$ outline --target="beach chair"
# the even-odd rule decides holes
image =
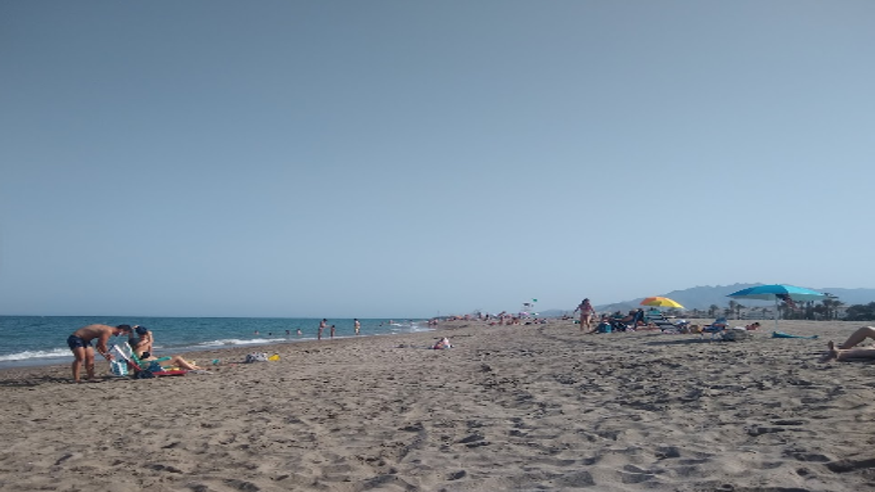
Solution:
[[[657,322],[668,321],[664,314],[660,311],[655,309],[652,309],[645,312],[645,318],[646,322],[651,323],[657,324]]]
[[[189,371],[182,369],[165,368],[161,366],[161,362],[165,362],[171,359],[171,357],[164,357],[147,361],[143,361],[136,355],[127,342],[112,346],[110,350],[119,362],[123,360],[127,364],[111,364],[111,369],[114,375],[122,376],[127,375],[131,375],[136,379],[143,379],[164,376],[177,376],[186,374]],[[127,370],[121,368],[122,365],[127,365]]]
[[[714,322],[709,325],[705,325],[701,330],[701,338],[704,338],[704,334],[710,334],[712,339],[721,337],[723,333],[727,327],[727,321],[725,317],[718,317]]]
[[[645,313],[645,322],[649,325],[653,325],[664,332],[672,332],[681,330],[679,326],[671,320],[666,317],[662,312],[655,310],[650,310]]]
[[[636,331],[640,324],[645,324],[645,316],[644,311],[639,310],[629,315],[621,317],[613,317],[609,320],[613,331]]]

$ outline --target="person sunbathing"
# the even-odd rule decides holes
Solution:
[[[848,337],[846,341],[837,347],[832,340],[828,344],[828,353],[820,360],[825,361],[834,360],[841,361],[875,359],[875,346],[861,347],[856,346],[867,339],[875,339],[875,327],[869,326],[865,326],[858,329]]]
[[[842,349],[850,349],[861,343],[868,338],[875,340],[875,327],[869,326],[865,326],[858,329],[848,337],[848,339],[837,348]]]
[[[136,326],[133,331],[137,336],[129,339],[129,343],[133,351],[141,361],[148,362],[160,360],[152,352],[154,342],[154,338],[152,332],[146,328],[141,326]],[[166,365],[174,366],[189,370],[202,370],[204,369],[186,360],[178,355],[167,357],[159,361]]]
[[[860,347],[844,349],[835,346],[834,342],[830,341],[828,344],[828,353],[822,357],[821,361],[824,362],[832,360],[840,361],[865,360],[875,359],[875,347]]]

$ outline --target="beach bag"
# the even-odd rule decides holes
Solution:
[[[115,376],[127,376],[129,373],[128,362],[123,359],[119,360],[113,360],[110,362],[111,368],[111,373]]]
[[[244,362],[247,363],[264,362],[268,362],[268,356],[266,352],[254,352],[247,355]]]
[[[598,325],[597,330],[598,333],[606,334],[612,332],[612,328],[611,324],[607,322],[603,322]]]

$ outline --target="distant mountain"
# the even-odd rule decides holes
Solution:
[[[662,294],[680,303],[687,309],[694,309],[707,310],[712,304],[722,308],[728,307],[730,299],[727,295],[746,288],[763,284],[759,283],[739,283],[725,286],[699,286],[682,290],[677,290]],[[813,288],[819,292],[828,293],[836,297],[847,306],[858,304],[866,304],[875,301],[875,289],[859,288],[855,289],[837,288]],[[594,306],[598,312],[612,311],[626,311],[640,307],[640,303],[645,298],[638,298],[623,302]],[[740,299],[736,301],[748,307],[770,305],[772,302]]]

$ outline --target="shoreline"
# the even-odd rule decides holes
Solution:
[[[69,364],[26,371],[0,371],[0,430],[10,444],[0,452],[0,487],[24,491],[77,489],[181,491],[282,490],[324,491],[405,490],[489,491],[502,490],[696,491],[700,490],[850,492],[869,488],[875,479],[868,434],[859,427],[875,418],[873,364],[816,362],[830,339],[840,342],[860,323],[781,322],[780,330],[801,335],[820,334],[820,339],[772,339],[770,329],[755,332],[752,341],[710,342],[695,335],[670,335],[649,331],[584,336],[572,322],[553,321],[545,325],[489,326],[476,322],[444,322],[436,331],[276,345],[260,351],[280,353],[280,362],[220,365],[210,374],[140,380],[113,378],[90,384],[70,384]],[[181,355],[242,361],[250,346]],[[436,352],[428,347],[445,335],[455,348]]]
[[[278,335],[275,337],[261,341],[253,339],[242,341],[235,343],[221,344],[213,343],[206,345],[201,342],[193,342],[177,345],[156,347],[156,351],[163,354],[176,355],[193,354],[240,348],[249,348],[254,351],[261,347],[269,347],[275,345],[282,345],[304,343],[318,340],[315,335]],[[51,355],[21,359],[0,360],[0,372],[10,369],[25,369],[65,364],[70,365],[74,359],[71,352],[65,348],[56,350],[63,351],[63,354]],[[336,339],[381,336],[404,333],[364,333],[360,335],[348,334],[342,334],[335,337]],[[432,332],[433,328],[423,328],[410,332]],[[103,361],[102,357],[98,356],[97,361]],[[114,344],[114,339],[110,339],[110,345]],[[123,340],[124,336],[118,339]],[[159,329],[159,338],[161,333]]]

